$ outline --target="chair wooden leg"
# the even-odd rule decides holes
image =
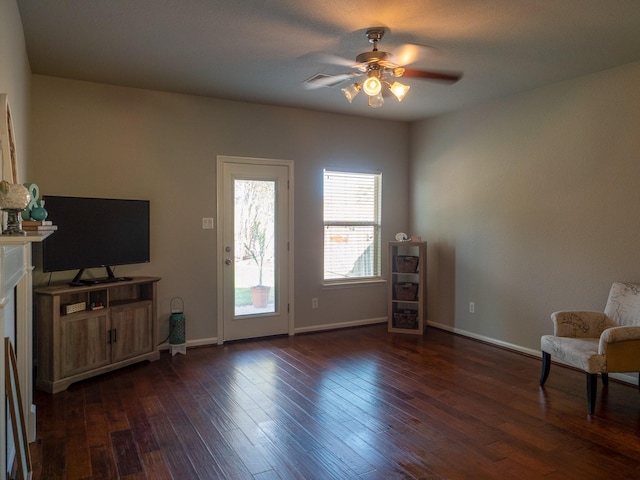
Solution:
[[[587,390],[588,410],[590,414],[593,414],[595,409],[595,405],[597,389],[597,378],[598,378],[597,374],[586,373],[587,385]]]
[[[539,383],[542,387],[546,381],[548,377],[550,371],[551,361],[551,356],[550,354],[546,352],[542,352],[542,368],[541,375]]]
[[[602,378],[603,386],[608,386],[609,382],[608,373],[603,373],[601,374]]]

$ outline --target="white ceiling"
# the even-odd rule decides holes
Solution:
[[[221,0],[17,0],[23,23],[29,59],[33,73],[149,89],[398,120],[411,121],[517,93],[548,84],[640,60],[640,1],[632,0]],[[323,64],[315,54],[321,52],[355,60],[357,54],[372,49],[365,36],[366,28],[383,25],[389,30],[378,47],[389,52],[406,43],[432,46],[411,68],[463,72],[463,78],[453,86],[414,78],[401,80],[412,87],[402,104],[389,97],[381,109],[368,108],[364,93],[349,104],[338,87],[307,90],[302,83],[317,73],[345,73],[349,67]]]

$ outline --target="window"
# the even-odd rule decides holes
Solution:
[[[341,281],[368,280],[380,278],[381,184],[381,173],[369,174],[324,170],[324,281]]]

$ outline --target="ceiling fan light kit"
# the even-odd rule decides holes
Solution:
[[[378,77],[374,75],[370,75],[374,72],[370,72],[369,78],[364,82],[362,88],[366,94],[370,96],[374,96],[378,95],[381,91],[382,85]]]
[[[399,82],[394,81],[393,83],[387,83],[390,90],[398,100],[399,102],[403,100],[410,88],[410,86],[405,85]]]
[[[369,96],[368,103],[369,107],[373,108],[377,108],[381,107],[384,103],[384,99],[381,92],[377,93],[379,94]]]
[[[320,74],[313,77],[306,82],[309,88],[321,86],[334,86],[348,78],[355,76],[366,75],[366,79],[361,83],[356,82],[341,89],[350,104],[362,89],[368,96],[368,105],[373,108],[380,108],[384,103],[383,92],[391,92],[399,102],[403,100],[409,91],[410,87],[392,79],[404,76],[430,80],[436,80],[454,83],[461,78],[461,74],[453,73],[444,73],[411,69],[407,69],[402,65],[398,65],[392,61],[393,55],[387,52],[379,51],[377,45],[384,35],[385,31],[384,27],[377,27],[366,30],[366,35],[374,50],[359,54],[356,58],[356,64],[352,66],[356,71],[348,74],[328,75]]]
[[[349,102],[350,104],[360,91],[363,85],[356,83],[353,84],[348,86],[342,89],[342,91],[345,96]]]

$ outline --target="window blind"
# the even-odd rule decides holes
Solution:
[[[380,276],[380,207],[381,173],[372,174],[334,171],[325,170],[324,175],[324,280],[371,278]]]

